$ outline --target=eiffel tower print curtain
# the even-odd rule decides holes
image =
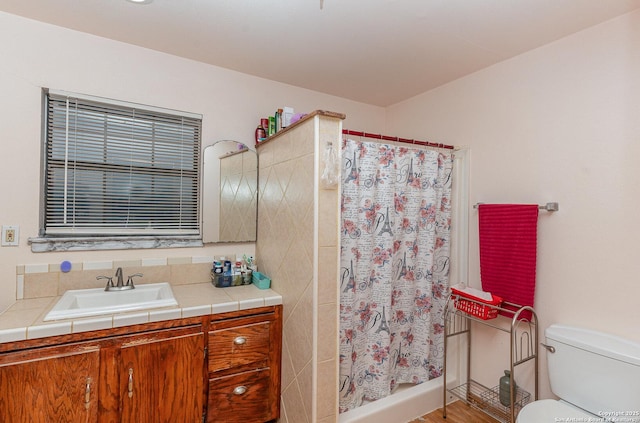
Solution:
[[[371,401],[388,396],[399,383],[417,384],[441,375],[443,363],[443,311],[448,287],[451,213],[451,179],[453,164],[453,153],[436,150],[402,147],[372,142],[347,140],[343,141],[342,158],[340,319],[340,368],[339,389],[340,413],[356,407],[366,400]]]

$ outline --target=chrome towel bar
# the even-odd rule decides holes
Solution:
[[[544,210],[551,212],[558,211],[559,209],[559,203],[557,202],[550,202],[543,205],[539,205],[538,207],[539,209]],[[479,205],[484,203],[478,203],[473,205],[473,208],[476,209]]]

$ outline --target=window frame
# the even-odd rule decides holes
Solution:
[[[33,252],[55,251],[154,248],[197,247],[203,246],[202,239],[201,203],[202,199],[201,187],[202,183],[202,115],[158,107],[70,92],[43,88],[42,96],[41,156],[40,207],[39,232],[38,237],[29,239]],[[110,106],[115,116],[117,109],[125,108],[150,114],[160,120],[161,116],[180,119],[185,118],[196,121],[191,139],[194,144],[187,149],[194,152],[189,157],[189,164],[193,163],[191,174],[195,172],[195,182],[189,186],[196,191],[188,197],[196,202],[191,208],[190,229],[185,230],[172,227],[166,230],[160,230],[154,225],[155,229],[149,230],[142,229],[128,230],[113,228],[112,233],[100,233],[98,222],[92,231],[75,230],[71,227],[47,231],[51,226],[51,216],[47,217],[48,170],[49,102],[50,95],[55,98],[66,97],[89,103],[100,103],[106,112],[105,121],[114,115],[108,112]],[[106,174],[112,163],[106,161],[99,165]],[[108,198],[102,197],[101,204],[111,204]],[[153,192],[154,198],[162,198],[162,193]],[[154,145],[157,140],[154,135],[149,144]],[[104,142],[106,147],[108,139],[105,134]],[[136,172],[132,169],[131,174],[135,176]],[[109,208],[99,207],[101,211]],[[176,212],[181,216],[179,208]],[[172,221],[179,222],[179,218]]]

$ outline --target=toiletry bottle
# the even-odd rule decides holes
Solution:
[[[282,123],[282,119],[283,109],[278,109],[275,115],[276,125],[276,132],[278,132],[283,129]]]
[[[265,139],[266,139],[266,132],[262,125],[258,125],[258,126],[255,131],[255,138],[256,144],[260,143],[261,142]]]
[[[292,116],[293,116],[294,112],[293,108],[285,106],[283,110],[282,119],[282,127],[283,129],[289,126],[290,125]]]
[[[223,274],[229,276],[233,275],[232,274],[232,265],[230,260],[225,260],[223,263]]]
[[[504,370],[504,376],[501,377],[499,383],[499,398],[502,405],[506,407],[510,407],[511,401],[510,370]],[[517,388],[514,380],[513,386],[514,388],[514,394]]]
[[[269,119],[269,125],[267,133],[269,137],[275,134],[276,132],[275,120],[275,116],[270,116]]]

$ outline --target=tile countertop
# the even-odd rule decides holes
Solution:
[[[150,309],[150,310],[73,319],[44,322],[43,318],[61,297],[51,297],[19,300],[0,316],[0,343],[106,329],[144,323],[214,314],[282,304],[282,296],[271,289],[258,289],[254,284],[224,288],[216,288],[210,283],[197,283],[199,284],[172,285],[172,290],[178,303],[177,307]]]

